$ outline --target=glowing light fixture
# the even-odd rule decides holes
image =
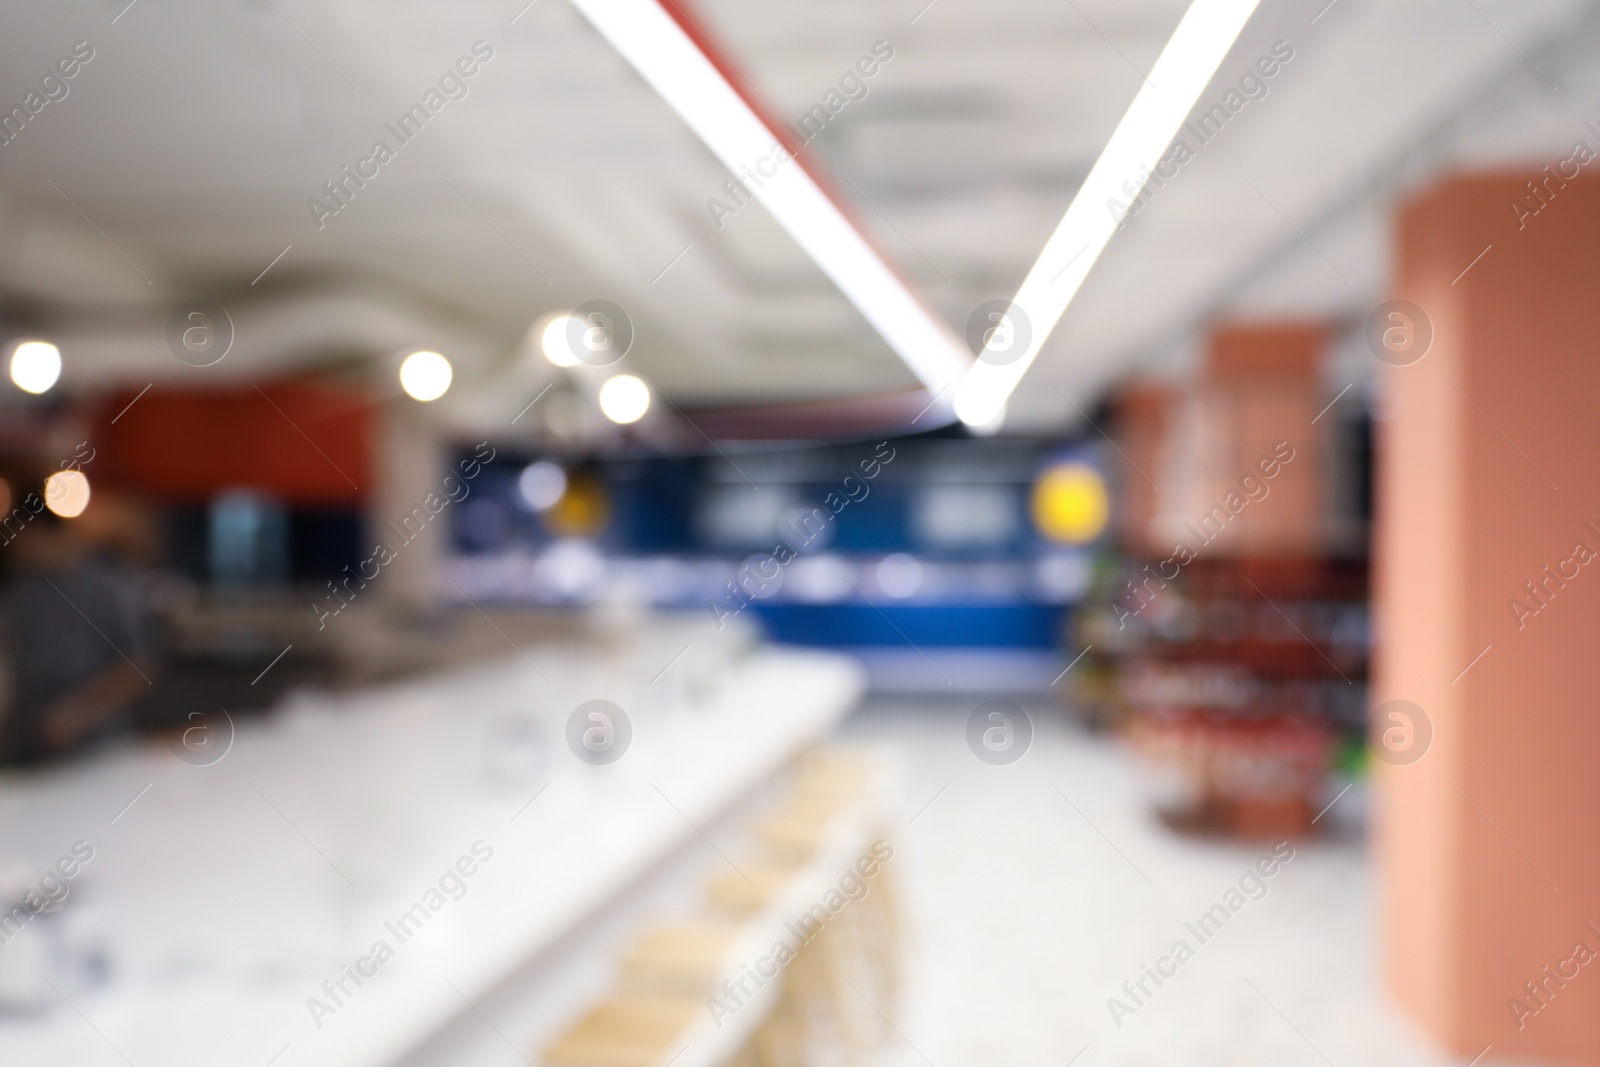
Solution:
[[[605,483],[591,474],[575,472],[568,482],[567,490],[556,504],[543,513],[543,523],[547,530],[558,537],[583,539],[596,537],[604,532],[611,516],[611,502]],[[560,545],[552,547],[552,556],[559,550]],[[594,551],[593,546],[586,546],[589,551]]]
[[[734,174],[741,174],[759,161],[780,160],[752,193],[873,326],[931,393],[946,393],[972,362],[962,342],[915,297],[803,167],[787,161],[787,149],[777,152],[776,136],[658,0],[573,0],[576,6]]]
[[[1067,463],[1048,468],[1037,482],[1032,493],[1031,510],[1035,524],[1043,536],[1053,541],[1070,544],[1084,544],[1094,540],[1105,530],[1110,514],[1109,493],[1104,479],[1094,468],[1078,463]]]
[[[399,376],[402,388],[409,396],[419,401],[433,401],[444,395],[451,385],[453,374],[450,362],[440,353],[429,351],[416,351],[407,356],[400,367]]]
[[[924,570],[922,564],[914,556],[904,553],[893,553],[883,558],[877,566],[876,575],[879,586],[886,594],[896,599],[905,599],[915,595],[923,586]]]
[[[981,425],[991,422],[1022,379],[1121,222],[1123,213],[1114,207],[1132,199],[1123,185],[1140,186],[1172,141],[1261,0],[1194,0],[1011,303],[1025,316],[1030,336],[1022,354],[985,350],[956,389],[955,411],[964,424]]]
[[[91,496],[89,480],[80,470],[60,470],[46,478],[45,485],[45,502],[50,511],[63,518],[74,518],[82,514],[89,504]]]
[[[548,318],[540,336],[540,349],[547,360],[554,365],[560,367],[573,367],[580,362],[578,356],[572,352],[568,339],[568,330],[573,316],[565,313],[561,313]]]
[[[566,474],[558,464],[548,461],[537,461],[524,468],[518,479],[518,489],[523,501],[535,511],[543,512],[557,504],[566,492],[567,484]]]
[[[618,375],[610,378],[602,385],[597,398],[602,412],[611,421],[620,424],[631,424],[642,418],[649,408],[651,399],[649,387],[640,379],[631,375]]]
[[[59,349],[52,343],[41,341],[24,341],[15,347],[10,364],[10,374],[13,381],[18,387],[31,394],[41,394],[52,388],[59,378],[62,367]]]
[[[989,413],[989,417],[984,420],[963,422],[967,429],[974,437],[991,437],[999,433],[1004,424],[1007,411],[1007,404],[1003,401],[997,409]]]

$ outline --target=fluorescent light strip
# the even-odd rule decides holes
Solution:
[[[1107,206],[1112,199],[1125,204],[1130,198],[1122,185],[1153,167],[1170,145],[1261,0],[1194,0],[1013,300],[1013,306],[1025,316],[1030,336],[1021,355],[1002,363],[979,358],[957,388],[955,410],[964,423],[975,426],[990,425],[1003,416],[1006,399],[1015,390],[1115,232],[1118,222]]]
[[[947,393],[973,362],[960,340],[919,302],[805,170],[791,161],[778,165],[774,173],[753,194],[858,309],[931,393]],[[776,136],[656,0],[573,0],[575,6],[669,104],[734,175],[742,174],[762,157],[774,154]]]

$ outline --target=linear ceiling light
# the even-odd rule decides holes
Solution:
[[[961,340],[923,305],[877,253],[803,166],[785,163],[752,192],[897,353],[930,393],[945,394],[973,362]],[[771,129],[658,0],[574,0],[574,4],[734,174],[742,174],[756,161],[771,154],[781,135]]]
[[[1129,200],[1124,183],[1139,185],[1170,145],[1261,0],[1194,0],[1012,301],[1027,324],[1028,339],[1021,352],[985,349],[956,390],[955,407],[958,417],[970,426],[993,424],[1098,259],[1120,222],[1108,205]],[[1013,337],[1008,331],[1002,342],[1008,345]]]

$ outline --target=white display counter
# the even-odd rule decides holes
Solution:
[[[99,923],[111,978],[99,987],[64,977],[59,1002],[35,1015],[0,1015],[0,1063],[8,1067],[117,1066],[386,1067],[409,1058],[531,973],[657,867],[694,846],[718,860],[703,832],[850,711],[862,691],[862,673],[847,658],[767,647],[720,666],[684,660],[659,673],[690,638],[664,630],[609,658],[584,647],[541,648],[485,666],[346,697],[302,699],[268,718],[240,725],[227,753],[209,766],[192,766],[162,747],[148,746],[54,770],[0,779],[0,856],[7,866],[42,872],[81,840],[94,848],[59,916],[39,917],[92,944]],[[625,756],[605,767],[583,763],[567,748],[566,722],[576,705],[595,697],[614,701],[630,715],[633,737]],[[501,1033],[483,1016],[481,1030],[504,1056],[534,1057],[520,1033]],[[370,973],[357,985],[344,968]],[[20,949],[31,928],[0,953]]]

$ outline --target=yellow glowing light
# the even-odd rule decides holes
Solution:
[[[1032,517],[1041,534],[1050,540],[1072,544],[1084,544],[1097,538],[1106,528],[1110,512],[1109,495],[1105,481],[1097,471],[1083,464],[1070,463],[1049,468],[1034,486],[1031,503]]]
[[[577,471],[569,478],[563,495],[543,513],[543,522],[548,530],[559,537],[582,538],[594,537],[603,532],[610,519],[610,501],[604,483],[589,473]]]
[[[63,518],[74,518],[82,514],[89,504],[91,496],[89,481],[82,472],[68,469],[56,472],[47,478],[45,484],[45,502],[50,511]]]
[[[440,398],[449,388],[453,378],[452,364],[442,354],[430,351],[416,351],[407,356],[400,368],[399,375],[402,387],[409,396],[420,401],[430,401]]]

